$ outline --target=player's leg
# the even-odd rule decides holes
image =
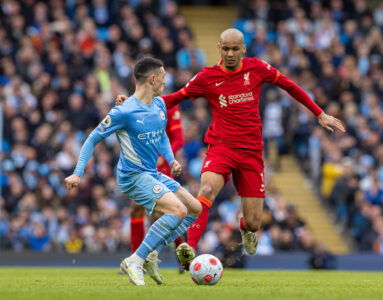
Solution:
[[[171,169],[169,165],[165,159],[160,155],[157,164],[157,170],[161,173],[171,178],[173,178],[171,175]],[[184,243],[182,236],[178,236],[174,241],[176,248],[183,243]],[[180,269],[181,273],[183,270],[181,267]]]
[[[205,231],[208,220],[209,212],[211,206],[216,197],[230,177],[231,171],[235,162],[232,156],[228,154],[228,148],[221,146],[209,146],[207,153],[201,172],[201,186],[197,200],[202,204],[202,212],[194,224],[188,229],[188,244],[195,250],[200,239],[204,231]]]
[[[131,203],[130,223],[131,231],[131,247],[132,253],[135,252],[142,242],[144,238],[145,232],[144,224],[146,211],[145,212],[145,208],[133,201]]]
[[[262,216],[263,206],[264,199],[255,197],[242,197],[242,206],[243,216],[240,221],[240,229],[242,237],[244,247],[248,253],[252,255],[256,253],[257,248],[258,244],[258,237],[257,233],[261,226],[261,220]]]
[[[142,269],[145,261],[150,253],[161,245],[179,225],[186,215],[187,209],[175,195],[164,185],[151,176],[147,171],[143,173],[122,178],[118,178],[120,188],[129,198],[133,199],[139,204],[145,207],[149,214],[152,214],[155,210],[163,214],[157,221],[153,223],[143,241],[135,253],[121,262],[121,269],[128,274],[132,282],[137,285],[145,285]],[[162,284],[162,277],[156,275],[160,274],[150,274],[153,279]]]
[[[186,216],[179,226],[166,241],[166,245],[170,243],[178,237],[184,234],[189,226],[194,223],[201,211],[201,205],[188,191],[183,188],[173,179],[161,173],[157,173],[156,179],[168,187],[170,191],[172,191],[179,200],[184,204],[187,209],[187,214]],[[165,245],[161,245],[157,250],[159,253]]]
[[[176,197],[185,205],[188,211],[187,215],[181,223],[166,241],[166,245],[170,243],[178,237],[184,234],[191,225],[195,222],[197,218],[200,214],[202,209],[201,205],[188,191],[181,187],[175,192]],[[185,243],[178,246],[176,252],[179,259],[181,263],[186,263],[194,259],[195,255],[195,250]],[[165,245],[161,245],[157,250],[159,253]]]
[[[189,245],[195,250],[202,235],[206,228],[208,221],[209,211],[216,197],[223,187],[225,183],[224,176],[220,174],[214,173],[210,171],[207,171],[201,174],[201,185],[199,193],[197,200],[201,203],[202,211],[198,218],[191,227],[189,227],[187,240]]]
[[[158,259],[158,255],[161,249],[157,249],[157,251],[155,251],[150,254],[149,255],[146,261],[148,261],[150,265],[151,264],[155,263],[156,265],[152,267],[153,270],[157,268],[158,269],[157,263],[162,262]],[[174,241],[175,244],[175,248],[184,243],[182,236],[178,236]],[[150,217],[151,224],[155,222],[157,219],[161,217],[161,214],[156,212]],[[179,262],[179,267],[178,269],[180,273],[183,273],[185,271],[183,267],[181,262]],[[141,243],[143,239],[143,237],[142,236]],[[138,248],[139,244],[137,247]]]
[[[157,283],[161,284],[163,280],[158,270],[157,263],[157,259],[158,253],[152,253],[161,245],[162,245],[171,234],[179,225],[186,216],[187,210],[185,206],[177,199],[173,193],[168,192],[156,200],[155,210],[164,214],[158,220],[153,223],[149,229],[147,234],[139,247],[133,255],[123,261],[121,268],[135,280],[134,283],[140,285],[144,284],[142,280],[141,272],[137,272],[137,268],[141,268],[143,267],[147,270],[149,274]],[[136,273],[140,273],[138,277]]]
[[[238,168],[233,173],[233,182],[242,200],[242,208],[243,216],[240,221],[240,230],[241,232],[243,245],[247,252],[252,255],[256,253],[258,242],[258,238],[257,233],[260,229],[263,206],[263,200],[265,195],[264,172],[263,174],[264,166],[261,151],[242,149],[238,154]],[[246,164],[241,163],[245,160]]]

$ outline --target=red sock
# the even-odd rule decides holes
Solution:
[[[209,210],[212,204],[210,200],[205,197],[199,195],[197,198],[201,204],[202,206],[202,211],[197,220],[189,227],[188,232],[188,236],[187,241],[190,246],[196,250],[197,245],[207,225],[209,213]]]
[[[174,242],[175,242],[176,249],[180,244],[184,243],[184,242],[181,236],[177,237],[179,238],[176,238]]]
[[[245,230],[243,231],[248,231],[248,230],[244,222],[244,218],[242,217],[241,216],[240,223],[240,229]]]
[[[131,218],[130,222],[131,228],[131,245],[132,253],[134,253],[143,241],[145,232],[144,223],[145,218],[143,217],[140,217],[136,218]]]

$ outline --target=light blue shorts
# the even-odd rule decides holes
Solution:
[[[162,197],[166,192],[176,192],[181,185],[173,179],[157,171],[155,172],[131,172],[127,173],[118,171],[117,178],[118,185],[121,191],[132,200],[133,200],[138,204],[144,207],[150,215],[153,214],[153,211],[156,204],[156,200]]]

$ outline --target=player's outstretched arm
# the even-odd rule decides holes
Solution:
[[[323,112],[317,117],[318,119],[318,121],[321,126],[331,132],[334,132],[334,128],[338,130],[343,133],[345,132],[345,129],[341,121],[338,119],[332,116],[327,114],[324,112]]]
[[[173,93],[165,96],[161,96],[163,99],[165,103],[167,109],[170,109],[182,102],[190,98],[190,97],[183,93],[182,93],[180,89],[179,91]]]
[[[84,172],[86,165],[93,153],[95,147],[99,142],[103,140],[103,137],[97,133],[97,129],[94,129],[88,137],[81,149],[79,158],[75,169],[73,174],[64,179],[64,183],[67,190],[71,190],[73,188],[78,186],[80,182]]]
[[[190,98],[184,94],[180,91],[178,91],[176,92],[165,96],[161,96],[163,99],[165,103],[167,109],[171,109],[172,108],[181,102]],[[128,97],[124,95],[119,95],[116,97],[115,104],[117,106],[124,102]]]
[[[79,184],[84,172],[87,163],[91,157],[95,148],[97,144],[110,135],[119,129],[123,128],[126,120],[125,115],[120,108],[114,107],[110,111],[104,119],[91,133],[86,140],[81,149],[79,158],[75,169],[74,174],[66,178],[64,182],[67,189],[69,190],[75,187]]]
[[[305,91],[289,78],[282,74],[278,73],[277,79],[275,83],[278,87],[282,88],[288,92],[291,96],[310,110],[318,119],[319,124],[327,130],[334,133],[334,128],[338,130],[343,133],[345,129],[341,121],[334,117],[323,112],[321,108],[313,101]]]

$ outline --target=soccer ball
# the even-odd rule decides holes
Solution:
[[[223,268],[220,260],[216,257],[212,255],[207,254],[203,254],[195,258],[192,262],[189,269],[191,278],[197,285],[214,285],[221,279],[223,272]]]

